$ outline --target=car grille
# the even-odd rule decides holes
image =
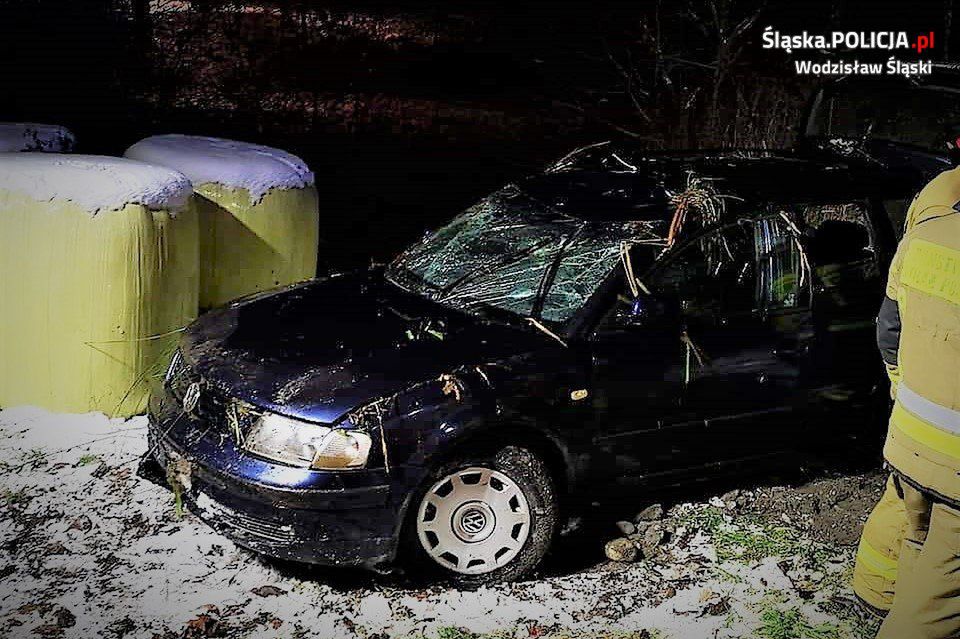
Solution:
[[[196,504],[200,511],[201,516],[208,515],[229,534],[270,545],[288,545],[294,541],[294,533],[291,526],[282,524],[266,519],[235,511],[223,505],[202,493],[196,498]]]
[[[200,395],[192,414],[214,426],[235,435],[247,433],[260,415],[251,405],[226,395],[219,390],[208,384],[194,371],[188,365],[178,349],[171,362],[165,380],[165,384],[177,402],[182,403],[189,387],[193,384],[200,384]]]

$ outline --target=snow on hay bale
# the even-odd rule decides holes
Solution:
[[[161,135],[145,139],[127,149],[126,156],[179,170],[190,179],[199,198],[201,271],[200,308],[212,308],[244,295],[314,277],[316,273],[319,225],[317,194],[313,175],[302,160],[281,150],[259,145],[216,138],[180,135]]]
[[[58,125],[34,123],[20,123],[0,122],[0,153],[30,151],[36,151],[58,153],[72,151],[75,143],[75,139],[72,133],[65,127]]]
[[[130,415],[143,410],[150,379],[162,372],[177,339],[176,331],[196,316],[198,301],[198,222],[189,181],[179,172],[131,160],[97,156],[30,153],[0,154],[0,339],[0,407],[31,403],[58,411],[81,412],[97,410],[113,415]]]

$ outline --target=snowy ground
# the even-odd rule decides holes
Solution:
[[[0,637],[102,637],[421,637],[459,639],[481,634],[497,637],[573,637],[822,639],[871,636],[876,627],[857,615],[847,584],[854,548],[846,544],[820,545],[789,515],[779,525],[754,514],[741,501],[781,503],[802,503],[792,487],[720,500],[675,506],[659,524],[664,538],[650,550],[655,558],[622,564],[602,561],[603,544],[618,534],[611,521],[609,537],[572,546],[589,558],[582,567],[528,582],[466,592],[442,588],[424,590],[405,587],[403,581],[340,571],[298,569],[264,562],[208,529],[192,515],[177,516],[171,494],[136,476],[136,462],[145,449],[146,419],[110,420],[101,415],[54,415],[33,407],[0,411]],[[858,512],[845,527],[855,529]],[[859,483],[877,484],[875,476]]]

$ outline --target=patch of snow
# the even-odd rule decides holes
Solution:
[[[250,143],[210,137],[169,134],[146,138],[127,149],[124,156],[179,170],[183,173],[198,187],[210,183],[247,190],[253,200],[258,200],[270,189],[302,188],[314,184],[314,175],[300,158],[279,149]]]
[[[91,155],[69,155],[38,153],[0,153],[0,189],[24,195],[40,201],[69,200],[92,214],[105,210],[119,209],[129,204],[138,204],[151,209],[164,209],[175,213],[187,203],[192,193],[192,185],[186,177],[177,171],[130,159]]]
[[[660,570],[654,563],[604,564],[578,572],[464,591],[444,587],[410,588],[364,574],[347,575],[334,569],[298,569],[267,562],[216,533],[190,513],[177,517],[172,494],[135,475],[136,464],[146,449],[146,418],[110,419],[100,414],[66,415],[25,407],[0,411],[0,637],[58,636],[63,637],[243,636],[270,639],[299,636],[345,639],[384,633],[390,637],[435,636],[442,627],[459,627],[474,632],[514,632],[516,637],[584,637],[603,632],[658,630],[661,637],[699,639],[751,636],[768,606],[799,609],[812,623],[839,623],[823,608],[838,595],[849,596],[842,585],[802,598],[793,590],[776,556],[755,563],[717,562],[709,536],[699,531],[677,532],[678,544],[664,549],[672,570]],[[835,572],[850,564],[852,549],[838,552]],[[586,542],[582,552],[603,557],[599,539],[593,548]]]
[[[74,136],[66,127],[51,124],[0,122],[0,153],[7,152],[37,151],[46,152],[71,152],[76,142]]]

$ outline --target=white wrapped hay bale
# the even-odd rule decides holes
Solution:
[[[176,331],[196,316],[198,304],[198,223],[189,181],[179,172],[126,159],[95,156],[30,153],[0,154],[0,407],[31,403],[57,411],[82,412],[97,410],[113,415],[130,415],[142,411],[151,379],[161,373],[176,342]]]
[[[302,160],[281,150],[259,145],[215,138],[179,135],[162,135],[148,138],[130,147],[125,156],[178,170],[190,179],[199,198],[201,271],[200,306],[206,310],[247,294],[312,278],[316,273],[319,227],[318,204],[313,175]]]
[[[0,122],[0,153],[13,152],[35,151],[55,153],[65,153],[73,150],[75,143],[74,135],[65,127],[59,125],[35,123],[20,123]]]

